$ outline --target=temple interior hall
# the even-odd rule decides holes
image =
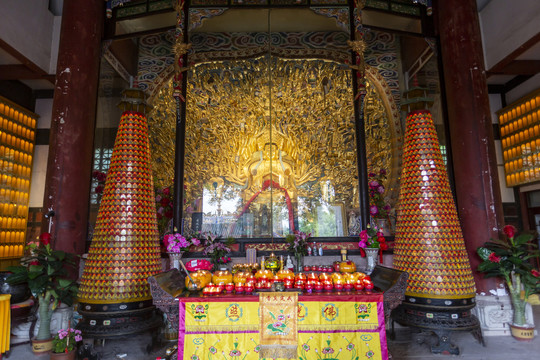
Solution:
[[[221,354],[226,358],[375,359],[503,359],[538,356],[540,345],[536,324],[540,324],[540,226],[540,0],[471,0],[0,0],[0,359],[53,358],[54,353],[32,349],[45,283],[33,295],[26,289],[21,301],[8,298],[10,273],[43,248],[53,253],[25,268],[30,273],[65,252],[77,257],[66,276],[76,284],[74,303],[55,311],[51,325],[52,336],[65,327],[81,330],[83,339],[72,354],[80,359],[212,359]],[[292,302],[276,304],[266,294],[287,293]],[[275,321],[265,328],[266,313]]]

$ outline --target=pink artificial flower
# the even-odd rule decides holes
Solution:
[[[496,263],[500,263],[501,259],[501,257],[496,256],[495,253],[491,253],[488,258],[489,261]]]
[[[362,242],[363,241],[367,241],[369,236],[368,235],[367,230],[362,230],[359,235]]]
[[[378,185],[377,190],[380,194],[383,194],[385,192],[385,188],[383,186],[379,186]]]
[[[367,242],[364,240],[360,240],[358,244],[359,248],[361,248],[362,249],[367,247]]]
[[[540,277],[540,272],[534,269],[533,270],[532,268],[531,273],[534,277]]]
[[[370,214],[373,215],[377,215],[379,213],[378,209],[376,205],[372,205],[371,207],[370,205]]]
[[[378,181],[374,180],[373,180],[369,182],[369,186],[373,188],[378,188],[380,185]]]

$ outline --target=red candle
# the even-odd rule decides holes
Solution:
[[[233,291],[235,287],[233,283],[227,283],[225,286],[225,291],[226,289],[227,293],[232,293],[232,291]]]
[[[341,283],[336,283],[335,285],[334,283],[334,288],[338,291],[344,290],[343,289],[343,284]]]
[[[359,279],[355,282],[354,286],[357,291],[363,290],[364,289],[364,285],[363,281]]]
[[[239,283],[235,285],[235,292],[238,293],[243,293],[244,291],[244,285],[241,283]]]
[[[364,281],[364,286],[365,290],[370,291],[372,291],[374,287],[373,283],[372,282],[368,280],[369,281]]]
[[[244,288],[245,293],[248,294],[252,293],[252,292],[254,289],[253,285],[250,283],[251,284],[247,284]]]

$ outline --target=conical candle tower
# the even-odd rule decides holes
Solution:
[[[403,166],[398,203],[394,255],[394,268],[409,272],[409,277],[405,302],[393,312],[393,318],[408,325],[432,329],[440,335],[455,330],[478,329],[478,321],[469,313],[475,302],[475,286],[453,196],[450,187],[431,113],[424,109],[430,101],[423,89],[416,87],[406,94],[404,104],[411,111],[407,114]],[[441,338],[440,348],[431,349],[435,352],[445,352],[456,353],[455,347],[443,340],[449,340],[449,334]]]
[[[147,279],[161,270],[160,251],[155,206],[147,121],[144,113],[146,106],[143,93],[137,89],[124,90],[124,96],[120,106],[125,110],[122,115],[116,138],[92,241],[86,261],[78,295],[79,301],[79,310],[84,317],[78,327],[89,336],[106,337],[136,332],[160,325],[156,318]]]

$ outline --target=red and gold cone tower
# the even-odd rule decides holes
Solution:
[[[478,319],[469,312],[475,305],[475,285],[454,201],[431,113],[424,108],[432,101],[426,95],[425,89],[415,87],[405,95],[404,106],[414,110],[408,113],[406,122],[405,145],[403,151],[403,166],[398,203],[394,255],[394,267],[410,273],[403,303],[393,311],[392,316],[399,323],[432,330],[439,336],[439,343],[431,348],[433,353],[459,354],[459,349],[450,342],[450,332],[458,330],[472,330],[476,336],[481,336]]]
[[[85,265],[78,296],[82,315],[81,329],[99,337],[101,333],[113,335],[116,327],[123,334],[138,331],[145,327],[144,323],[156,323],[147,279],[161,270],[160,251],[156,217],[147,121],[144,112],[145,106],[143,93],[135,88],[124,91],[124,98],[121,104],[126,111],[123,112],[117,134],[93,237]],[[129,329],[124,326],[128,323],[133,324]],[[100,325],[104,327],[97,331]],[[138,313],[134,317],[131,313]]]
[[[426,110],[419,110],[408,113],[403,154],[403,167],[398,204],[398,213],[395,240],[394,267],[409,272],[409,279],[406,294],[413,296],[436,298],[458,298],[475,297],[475,286],[456,209],[447,174],[440,150],[436,132],[430,112]]]

